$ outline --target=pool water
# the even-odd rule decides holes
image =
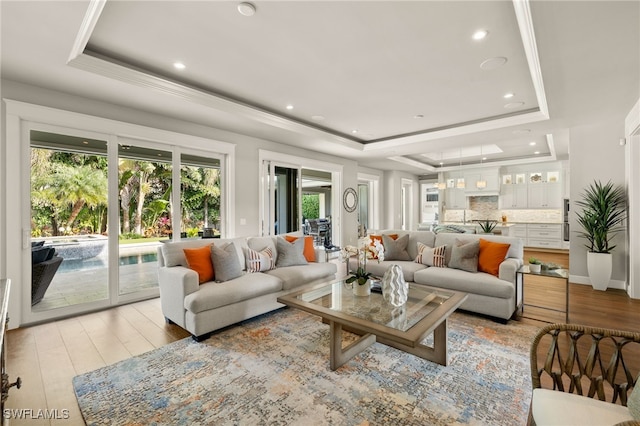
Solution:
[[[78,259],[64,260],[59,267],[58,272],[68,272],[100,268],[106,268],[108,265],[108,257],[105,255],[82,260]],[[157,252],[151,252],[149,253],[143,253],[130,255],[120,256],[119,261],[120,266],[139,264],[157,261]]]

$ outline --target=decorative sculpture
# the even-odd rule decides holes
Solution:
[[[388,268],[383,277],[382,284],[383,298],[392,305],[398,307],[404,305],[408,298],[408,284],[404,279],[402,270],[400,266],[395,263]]]

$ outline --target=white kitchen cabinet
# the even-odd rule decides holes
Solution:
[[[447,188],[445,191],[445,209],[467,209],[467,198],[465,193],[465,189],[461,188]]]
[[[554,183],[533,183],[527,185],[527,200],[528,208],[557,209],[562,208],[562,186],[556,182]]]
[[[525,246],[543,248],[551,248],[558,249],[562,248],[563,237],[562,232],[562,224],[527,224],[527,241],[525,242]]]
[[[527,230],[527,225],[525,224],[515,224],[510,227],[509,232],[509,236],[514,237],[520,238],[524,240],[526,246]]]
[[[527,184],[507,184],[502,186],[502,188],[499,199],[499,209],[523,209],[528,207],[528,201]]]

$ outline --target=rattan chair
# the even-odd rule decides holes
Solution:
[[[536,389],[545,389],[578,395],[626,407],[628,397],[636,384],[640,370],[640,333],[590,327],[572,324],[553,324],[540,329],[532,343],[530,353],[532,386],[534,391],[529,417],[529,424],[535,425],[535,413],[544,413],[544,417],[562,418],[571,420],[590,412],[592,404],[621,411],[620,407],[616,407],[592,401],[578,401],[584,404],[585,410],[581,412],[571,412],[569,408],[559,409],[553,405],[563,404],[559,402],[568,398],[560,396],[546,407],[539,405],[549,401],[549,393],[545,394],[547,399],[536,398]],[[621,421],[619,425],[640,425],[640,421]],[[557,410],[551,413],[546,409]],[[567,397],[575,402],[574,397]],[[593,420],[596,416],[588,419]]]

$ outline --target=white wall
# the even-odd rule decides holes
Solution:
[[[402,225],[402,179],[412,180],[413,184],[412,198],[413,196],[412,211],[413,222],[411,225],[411,230],[417,230],[417,226],[419,222],[419,205],[420,207],[419,196],[420,187],[419,180],[419,176],[404,172],[392,171],[386,171],[384,174],[384,181],[383,185],[385,194],[383,205],[384,217],[382,223],[384,229],[401,229]]]
[[[625,185],[625,147],[620,145],[619,140],[624,137],[624,116],[618,119],[600,122],[589,125],[572,128],[570,136],[570,182],[571,204],[570,225],[572,234],[570,244],[570,273],[572,282],[590,284],[588,277],[586,258],[587,249],[584,245],[586,240],[577,237],[576,231],[580,229],[576,219],[576,212],[578,208],[574,202],[581,197],[584,189],[595,180],[600,180],[603,184],[609,181],[619,185]],[[627,262],[628,254],[625,245],[625,232],[618,235],[613,242],[617,245],[613,252],[613,267],[612,280],[608,287],[625,288]]]

